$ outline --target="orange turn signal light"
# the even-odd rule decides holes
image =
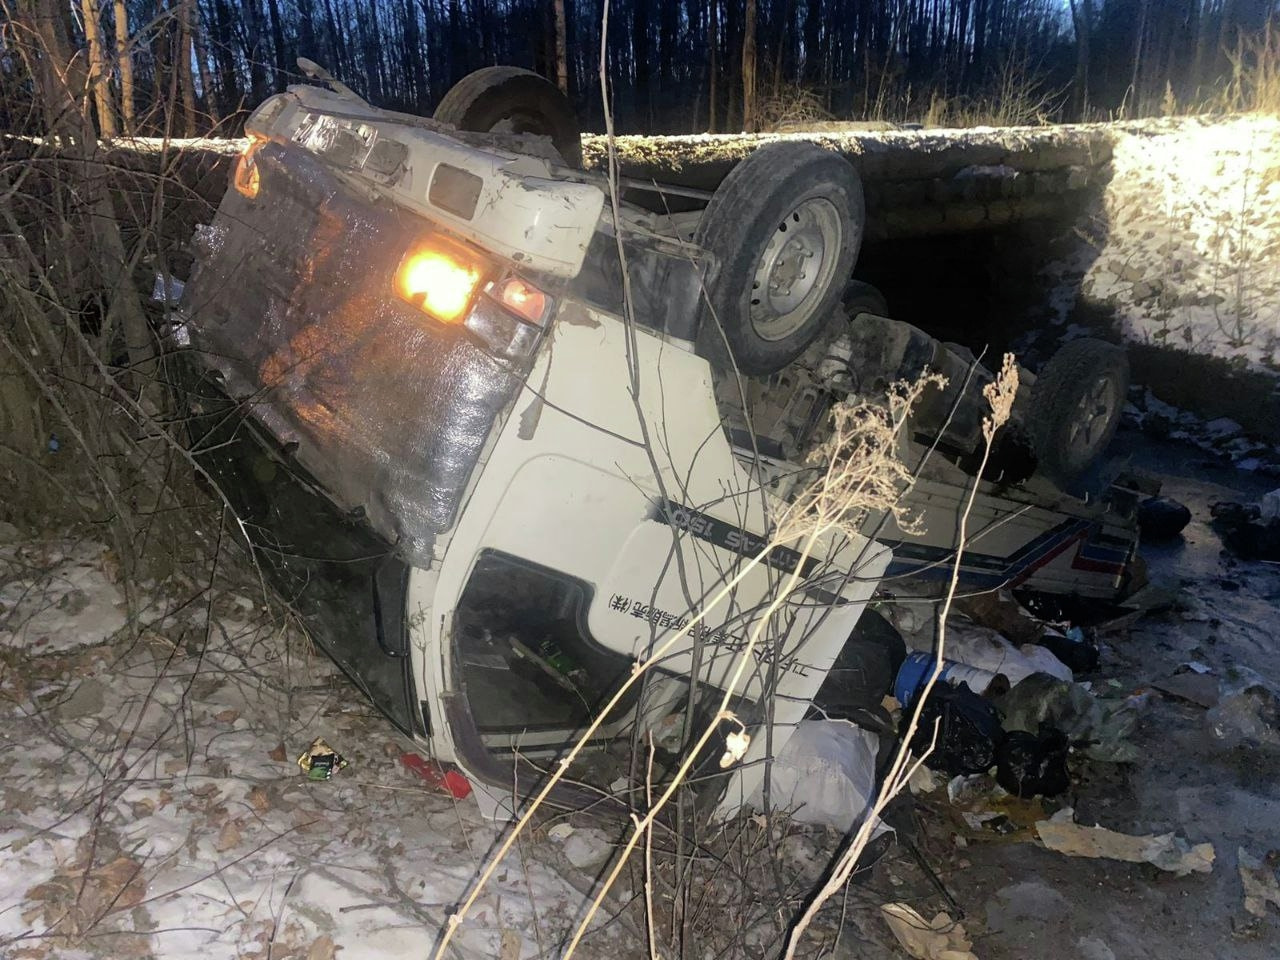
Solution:
[[[259,192],[261,184],[261,176],[254,155],[266,141],[255,138],[250,138],[249,142],[241,153],[236,166],[233,179],[235,189],[243,195],[251,199],[256,198]]]
[[[457,323],[464,319],[485,271],[483,266],[459,246],[436,237],[412,249],[402,262],[395,277],[395,288],[398,295],[442,322]]]

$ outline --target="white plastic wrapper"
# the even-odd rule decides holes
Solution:
[[[947,660],[955,661],[981,670],[1005,675],[1012,686],[1035,673],[1044,673],[1066,682],[1073,681],[1073,672],[1046,648],[1033,644],[1016,647],[994,630],[955,620],[947,624],[944,655]]]
[[[773,761],[770,776],[772,809],[787,812],[793,821],[827,826],[846,833],[861,824],[875,797],[875,764],[878,745],[878,737],[847,721],[835,720],[810,720],[801,722]],[[763,805],[761,789],[752,797],[752,805],[759,810]],[[888,829],[879,822],[872,836],[876,836]]]

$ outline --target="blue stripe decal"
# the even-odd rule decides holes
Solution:
[[[1089,521],[1072,518],[1041,534],[1007,557],[964,551],[960,581],[975,586],[996,587],[1015,579],[1089,527]],[[948,579],[951,575],[955,550],[902,541],[884,540],[885,544],[893,549],[895,557],[887,571],[887,576],[900,576],[917,572],[924,579]],[[1128,555],[1121,553],[1119,563]],[[1102,549],[1109,556],[1115,552]]]

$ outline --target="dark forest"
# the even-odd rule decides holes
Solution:
[[[1275,0],[809,0],[717,0],[713,2],[616,0],[609,8],[607,56],[619,132],[730,132],[766,129],[787,122],[838,119],[907,121],[953,125],[1061,122],[1248,107],[1259,65],[1275,66]],[[73,48],[68,59],[92,97],[101,134],[234,132],[245,111],[299,77],[294,61],[301,55],[320,63],[376,105],[427,114],[455,81],[480,66],[505,63],[536,69],[568,89],[587,128],[600,128],[599,71],[603,6],[578,0],[84,0],[1,0],[6,126],[31,128],[29,58],[20,55],[27,34],[55,21]]]

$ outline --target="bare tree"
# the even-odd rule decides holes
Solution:
[[[134,77],[129,34],[129,23],[125,0],[114,0],[115,39],[116,64],[120,78],[120,97],[123,132],[127,135],[134,135],[137,131],[134,95]]]
[[[184,118],[185,134],[189,137],[197,133],[197,114],[193,60],[194,52],[192,30],[193,10],[194,4],[193,0],[180,0],[178,8],[179,27],[178,38],[178,56],[174,68],[176,70],[182,98]]]
[[[709,100],[709,117],[707,131],[711,133],[716,132],[717,120],[717,59],[716,55],[719,29],[718,22],[718,14],[719,0],[711,0],[708,22],[707,57]]]
[[[1088,89],[1090,58],[1090,37],[1094,21],[1092,0],[1070,0],[1070,7],[1076,35],[1076,69],[1074,85],[1074,93],[1077,118],[1084,119],[1088,107]]]
[[[88,48],[89,82],[93,94],[98,123],[98,131],[103,138],[110,139],[117,136],[115,116],[108,83],[110,75],[103,46],[101,24],[95,0],[81,0],[81,10],[83,18],[83,27]]]
[[[742,53],[743,115],[743,132],[755,132],[757,123],[756,60],[757,0],[746,0],[744,35]]]
[[[204,97],[204,110],[211,124],[216,124],[221,114],[212,76],[210,57],[205,39],[205,32],[198,3],[193,2],[190,9],[191,17],[190,25],[201,89]],[[122,0],[116,0],[117,4]]]
[[[569,91],[568,80],[567,29],[565,0],[554,0],[555,39],[556,55],[557,85],[566,95]]]

